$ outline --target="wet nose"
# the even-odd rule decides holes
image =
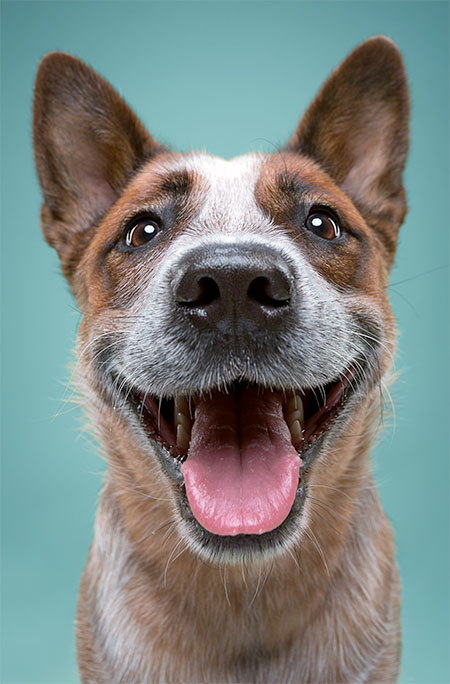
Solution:
[[[248,244],[231,245],[211,244],[204,248],[198,247],[183,256],[182,261],[177,268],[172,283],[176,305],[198,328],[216,328],[220,330],[238,332],[244,329],[252,331],[270,326],[277,326],[285,319],[291,308],[294,278],[290,265],[279,251],[270,247]]]

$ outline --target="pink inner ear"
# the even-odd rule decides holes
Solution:
[[[92,221],[105,213],[117,199],[117,195],[114,191],[109,181],[114,172],[114,163],[122,162],[125,166],[126,160],[120,160],[118,153],[116,159],[112,155],[108,155],[108,147],[94,129],[91,122],[84,121],[84,128],[80,126],[80,122],[76,119],[71,122],[70,129],[62,139],[65,144],[60,148],[66,158],[64,166],[65,184],[69,195],[75,196],[78,208],[86,217]],[[122,148],[119,136],[122,131],[118,131],[117,148]]]
[[[105,176],[101,176],[93,171],[87,171],[80,173],[80,180],[82,184],[87,206],[86,208],[90,215],[92,220],[106,213],[116,200],[117,196],[107,181]]]
[[[389,131],[389,125],[386,120],[386,126],[381,129],[377,127],[374,131],[370,133],[370,127],[367,128],[367,134],[358,136],[349,142],[352,148],[353,163],[340,187],[355,201],[372,204],[378,200],[378,183],[385,173],[389,158],[388,144],[390,140],[382,131]]]
[[[360,149],[355,152],[355,161],[353,165],[350,169],[341,185],[342,190],[348,194],[355,201],[361,201],[372,204],[377,201],[377,186],[380,179],[383,175],[386,167],[386,142],[382,136],[374,136],[368,145],[361,146],[366,149]]]

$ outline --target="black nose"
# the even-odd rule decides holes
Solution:
[[[172,282],[174,295],[177,307],[199,327],[219,328],[222,332],[231,331],[236,333],[264,328],[268,325],[275,326],[285,319],[290,310],[293,293],[293,274],[289,265],[281,254],[274,248],[250,244],[210,245],[202,248],[198,247],[186,254],[176,269]]]

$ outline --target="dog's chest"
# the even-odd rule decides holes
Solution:
[[[351,681],[363,683],[383,651],[388,634],[384,625],[374,619],[365,633],[355,630],[359,615],[367,609],[367,598],[361,593],[338,589],[331,601],[317,594],[314,605],[298,592],[284,591],[278,579],[272,583],[267,569],[244,576],[240,587],[223,572],[204,573],[204,568],[193,568],[181,558],[175,560],[172,568],[154,566],[150,583],[147,566],[145,572],[135,560],[125,531],[120,531],[115,523],[107,524],[107,515],[100,512],[92,552],[84,575],[93,577],[89,600],[95,605],[94,640],[104,666],[102,677],[134,684],[141,682],[209,682],[240,682],[265,683],[269,681],[286,683]],[[379,592],[379,578],[374,574],[371,593]],[[351,564],[342,568],[342,575],[352,576]],[[356,574],[352,579],[353,589],[359,585],[360,579]],[[301,573],[301,568],[295,567],[293,574]],[[287,576],[286,581],[291,588],[294,584]]]

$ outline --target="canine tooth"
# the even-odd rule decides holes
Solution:
[[[302,400],[299,395],[295,394],[289,401],[286,406],[286,419],[289,426],[295,421],[293,420],[299,420],[302,425],[304,424],[304,413],[303,404]]]
[[[286,408],[288,413],[294,410],[299,409],[301,410],[303,406],[303,403],[301,398],[299,394],[295,393],[294,392],[290,399],[286,402]]]
[[[293,444],[294,443],[300,441],[302,438],[302,429],[299,420],[295,420],[290,427],[290,431]]]
[[[297,409],[298,400],[298,396],[296,394],[292,394],[294,395],[286,402],[286,413],[288,414]]]
[[[178,415],[180,413],[186,416],[190,416],[190,411],[188,399],[184,396],[180,396],[175,398],[174,404],[175,410],[175,415]]]
[[[188,415],[184,414],[185,413],[178,412],[176,415],[175,419],[175,423],[177,426],[181,424],[185,429],[188,434],[190,433],[192,425],[192,422]]]
[[[182,449],[189,449],[189,443],[190,437],[184,426],[179,422],[176,429],[176,446]]]
[[[302,398],[298,397],[298,410],[300,413],[300,417],[299,419],[302,426],[303,426],[305,421],[304,414],[304,410]]]
[[[301,422],[302,418],[302,414],[300,410],[296,409],[298,410],[295,410],[287,416],[287,421],[289,428],[296,421],[297,421]]]

